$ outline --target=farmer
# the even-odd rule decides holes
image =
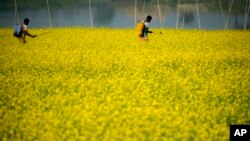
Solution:
[[[148,41],[148,33],[154,33],[151,31],[149,31],[149,23],[151,22],[152,18],[149,14],[143,22],[144,25],[142,30],[142,34],[139,35],[139,38],[143,40]]]
[[[26,43],[26,39],[25,41],[26,35],[32,37],[33,38],[37,36],[38,35],[32,35],[28,32],[28,28],[29,20],[28,18],[25,18],[23,22],[23,24],[21,24],[21,35],[19,36],[15,36],[18,38],[21,43]]]

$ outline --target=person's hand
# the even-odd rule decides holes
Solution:
[[[149,31],[149,33],[154,33],[151,31]]]
[[[30,37],[34,38],[38,36],[37,35],[33,35]]]

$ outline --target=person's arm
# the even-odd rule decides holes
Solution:
[[[150,32],[148,26],[146,29],[147,33],[153,33],[151,30]]]
[[[33,38],[37,36],[38,35],[32,35],[28,32],[28,28],[27,25],[25,25],[27,26],[23,25],[23,30],[26,35],[29,36]]]
[[[153,33],[153,32],[149,30],[149,24],[147,23],[145,23],[145,29],[146,33]]]
[[[29,30],[25,30],[24,33],[29,36],[33,38],[37,36],[38,35],[32,35],[27,31]]]

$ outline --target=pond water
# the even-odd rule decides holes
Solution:
[[[249,13],[247,17],[250,0],[249,2],[242,0],[199,0],[197,5],[196,0],[180,0],[180,4],[177,0],[77,0],[73,1],[61,0],[16,0],[16,4],[14,0],[0,0],[1,5],[0,12],[0,27],[11,27],[18,22],[22,22],[24,18],[28,17],[30,20],[30,27],[63,27],[82,26],[91,27],[89,26],[98,27],[113,27],[118,28],[123,27],[130,28],[134,27],[137,20],[143,20],[147,15],[151,15],[154,18],[150,24],[151,27],[174,28],[182,28],[193,29],[197,28],[206,29],[223,29],[227,27],[230,29],[235,29],[247,27],[249,28],[250,22]],[[234,1],[231,4],[230,1]]]

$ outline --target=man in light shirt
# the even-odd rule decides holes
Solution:
[[[29,20],[28,18],[25,18],[23,23],[22,26],[22,35],[19,37],[18,38],[20,42],[25,43],[26,43],[26,39],[25,41],[26,35],[32,37],[33,38],[37,36],[38,35],[32,35],[28,32],[28,28]]]
[[[149,23],[151,22],[152,18],[149,14],[144,21],[144,25],[142,37],[140,38],[142,38],[147,41],[148,41],[148,33],[154,33],[151,31],[149,31]]]

